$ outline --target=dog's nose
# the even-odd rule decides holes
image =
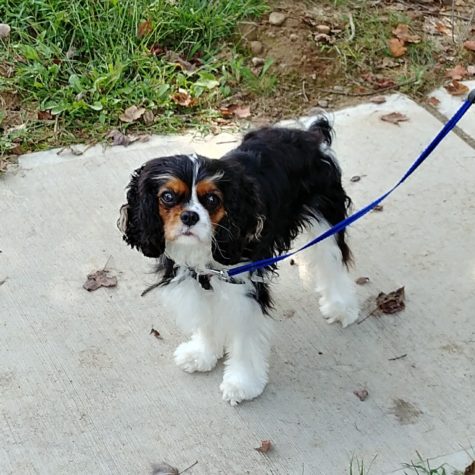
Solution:
[[[180,215],[181,220],[184,224],[188,226],[192,226],[198,222],[199,220],[199,214],[193,211],[185,211]]]

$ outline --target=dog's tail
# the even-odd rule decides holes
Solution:
[[[311,124],[308,129],[309,131],[319,135],[321,138],[322,142],[326,143],[329,146],[331,146],[334,134],[333,129],[328,119],[325,115],[321,115],[313,122]]]

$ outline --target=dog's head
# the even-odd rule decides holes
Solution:
[[[127,203],[122,206],[118,225],[127,243],[143,252],[148,257],[159,257],[164,253],[179,264],[188,265],[194,267],[205,266],[214,260],[223,264],[232,264],[238,262],[247,243],[260,227],[259,213],[260,207],[253,181],[246,176],[238,164],[225,161],[213,160],[195,155],[177,155],[153,159],[135,171],[129,185],[127,195]]]

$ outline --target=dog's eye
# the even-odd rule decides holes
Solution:
[[[217,194],[213,193],[208,193],[202,197],[202,202],[204,206],[208,209],[213,209],[217,207],[220,203],[221,202],[220,198]]]
[[[160,198],[164,204],[170,205],[175,203],[176,201],[176,194],[170,191],[164,191],[160,196]]]

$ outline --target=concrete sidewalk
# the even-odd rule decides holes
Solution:
[[[193,150],[215,158],[236,145],[234,136],[218,136],[209,141],[187,137],[158,137],[149,142],[124,148],[90,149],[82,157],[48,152],[22,157],[19,169],[0,178],[0,283],[0,359],[0,474],[148,474],[152,464],[163,460],[182,470],[198,461],[186,474],[274,474],[341,475],[349,473],[351,457],[372,465],[371,474],[393,473],[419,453],[462,470],[475,453],[475,222],[475,150],[452,133],[416,174],[384,204],[384,211],[372,213],[352,227],[349,234],[356,261],[354,276],[370,276],[370,284],[358,288],[364,311],[370,311],[365,299],[405,285],[407,310],[394,316],[373,317],[345,329],[327,325],[318,311],[316,296],[298,278],[298,270],[284,261],[277,289],[276,331],[268,386],[262,397],[234,408],[222,402],[218,387],[222,374],[222,366],[208,374],[185,375],[172,362],[173,349],[185,338],[163,312],[154,292],[140,298],[141,291],[154,280],[151,261],[125,246],[115,224],[131,171],[150,157]],[[336,149],[343,170],[345,186],[358,208],[392,186],[442,126],[430,113],[401,95],[393,95],[382,105],[363,105],[335,113]],[[107,264],[119,280],[118,287],[89,293],[81,287],[87,274]],[[395,111],[404,113],[411,119],[397,126],[380,120],[382,114]],[[275,449],[264,456],[254,450],[263,439],[271,439]],[[362,403],[352,392],[365,387],[369,398]],[[153,326],[164,337],[160,341],[149,334]],[[464,121],[474,124],[475,107]],[[355,174],[362,178],[357,183],[349,180]]]

